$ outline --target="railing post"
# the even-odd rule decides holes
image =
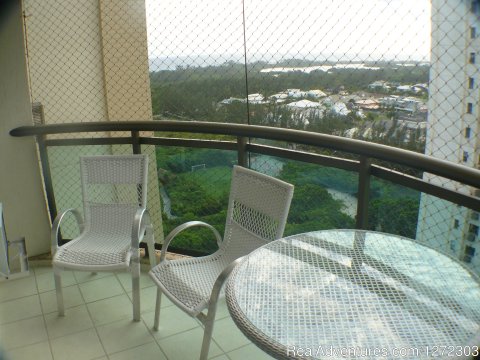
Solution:
[[[139,136],[139,131],[132,130],[131,132],[132,144],[132,150],[133,154],[141,154],[141,148]],[[138,203],[140,204],[142,203],[142,199],[140,194],[142,193],[142,185],[137,185],[138,195]]]
[[[244,137],[237,137],[237,147],[238,165],[245,167],[248,167],[248,160],[246,147],[248,138]]]
[[[134,131],[131,131],[132,142],[132,146],[133,154],[141,154],[141,148],[139,136],[139,131]]]
[[[358,185],[358,199],[357,204],[356,225],[356,229],[367,229],[368,225],[368,212],[370,189],[370,182],[371,164],[371,160],[365,156],[361,156],[360,159],[359,180]]]
[[[52,224],[57,214],[56,202],[55,199],[53,186],[49,163],[48,154],[47,148],[45,142],[45,135],[37,135],[37,144],[38,144],[40,160],[46,195],[47,202],[49,210],[51,220]]]

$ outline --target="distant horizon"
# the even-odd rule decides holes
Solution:
[[[346,54],[343,54],[343,58],[332,55],[328,58],[319,56],[313,59],[309,58],[301,58],[297,53],[297,57],[293,57],[284,56],[280,58],[267,58],[268,55],[258,56],[257,58],[247,59],[247,64],[264,63],[272,67],[302,67],[324,65],[347,64],[379,64],[383,65],[396,64],[402,65],[409,64],[430,65],[430,59],[400,59],[388,58],[373,59],[367,56],[363,60],[359,56],[355,56],[350,59],[346,59]],[[149,57],[149,67],[150,71],[160,71],[175,70],[180,67],[187,67],[198,68],[214,66],[224,66],[225,64],[232,63],[240,65],[245,63],[245,59],[244,55],[233,55],[229,54],[219,55],[200,54],[198,55],[168,56],[159,56]],[[301,66],[292,62],[305,62]],[[290,60],[293,64],[288,64]]]

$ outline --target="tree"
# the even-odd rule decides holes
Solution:
[[[371,201],[369,209],[369,225],[370,229],[404,236],[410,238],[415,238],[416,234],[416,228],[418,216],[419,203],[418,199],[416,199],[405,197],[380,197]]]

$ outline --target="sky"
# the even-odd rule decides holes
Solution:
[[[366,60],[413,60],[428,61],[430,49],[430,0],[243,0],[212,0],[147,0],[147,16],[150,57],[179,57],[190,58],[203,57],[221,57],[223,61],[243,59],[245,40],[248,60],[275,60],[291,58],[302,58],[339,61]],[[243,29],[243,8],[245,8],[245,39]]]

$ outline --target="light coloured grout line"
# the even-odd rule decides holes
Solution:
[[[91,314],[87,305],[91,303],[95,303],[95,302],[104,300],[112,298],[119,295],[115,295],[107,298],[101,299],[88,303],[85,299],[81,290],[80,289],[79,284],[77,279],[74,274],[75,280],[78,282],[74,285],[78,286],[81,299],[82,299],[82,304],[73,307],[69,309],[71,309],[76,307],[85,306],[86,310],[93,325],[93,327],[101,345],[105,355],[104,354],[96,359],[100,359],[105,357],[109,358],[109,357],[97,329],[97,327],[94,322]],[[51,340],[63,339],[64,335],[54,339],[50,339],[50,335],[46,323],[46,315],[54,313],[52,312],[44,313],[42,307],[42,312],[44,320],[45,328],[47,333],[49,346],[53,358],[53,350]],[[70,336],[85,331],[85,330],[80,330],[76,332],[64,336],[66,336]],[[81,284],[90,282],[98,279],[93,279],[82,283]],[[68,316],[67,308],[65,310],[65,316]],[[38,285],[37,290],[38,292]],[[123,286],[122,289],[123,291]]]
[[[94,320],[88,306],[89,303],[86,302],[82,292],[79,288],[80,292],[80,296],[81,296],[91,321],[92,321],[93,327],[101,345],[105,355],[101,357],[98,358],[107,357],[108,360],[110,358],[104,345],[101,337],[95,324]],[[104,300],[106,299],[100,299],[96,301]],[[115,278],[118,282],[118,280],[115,275]],[[123,291],[123,287],[121,285],[122,289]],[[95,302],[90,302],[92,303],[96,302],[94,301]]]
[[[45,331],[47,335],[47,339],[51,357],[54,358],[53,352],[53,348],[51,342],[48,330],[46,318],[46,314],[44,314],[44,313],[40,297],[40,294],[38,284],[36,271],[34,270],[35,283],[37,290],[37,294],[39,298],[41,312],[42,312],[43,321],[45,329]]]
[[[123,286],[121,282],[114,272],[113,274],[117,281],[121,283],[122,289],[122,294],[119,294],[102,299],[97,300],[87,303],[85,300],[83,293],[79,290],[82,302],[82,304],[77,305],[71,308],[73,308],[81,306],[85,306],[91,320],[97,336],[101,344],[105,354],[99,358],[109,357],[109,356],[102,341],[99,333],[96,326],[93,321],[92,315],[87,305],[90,304],[108,299],[121,295],[126,295],[132,304],[132,300],[128,296],[128,291]],[[49,349],[53,358],[53,350],[49,332],[46,321],[46,315],[51,315],[54,311],[45,313],[41,304],[40,296],[37,279],[37,273],[32,274],[35,278],[35,285],[37,293],[38,298],[40,303],[41,309],[41,315],[33,316],[36,317],[42,316],[43,318],[45,329],[48,337]],[[154,331],[148,325],[146,320],[145,320],[142,315],[141,320],[143,324],[147,329],[152,337],[153,342],[158,346],[162,354],[168,359],[167,355],[162,347],[159,343],[159,340],[167,339],[176,336],[193,329],[188,329],[181,332],[157,339],[154,335]],[[224,355],[230,359],[227,352],[224,350],[214,338],[212,338],[212,342],[222,351],[218,356]],[[203,330],[203,325],[196,317],[195,319],[199,327]],[[131,348],[120,351],[114,354],[126,351],[143,345],[139,345]],[[237,350],[248,345],[244,345],[235,349],[229,350],[229,352]],[[117,322],[115,321],[100,325],[105,326],[112,323]],[[75,286],[80,287],[78,282],[70,286]],[[163,311],[167,311],[170,306],[166,306]],[[226,317],[222,317],[215,320],[216,322]],[[96,279],[92,279],[86,282],[97,280]],[[29,296],[23,296],[19,298],[28,297]],[[62,336],[55,339],[54,340],[64,337]],[[21,346],[16,348],[17,349],[25,346]],[[72,335],[76,333],[72,333],[67,335]],[[56,291],[54,289],[49,291]],[[186,313],[185,316],[189,316]],[[29,344],[30,346],[35,344]],[[151,286],[155,286],[154,284]],[[81,330],[80,332],[85,330]]]
[[[198,323],[197,327],[188,329],[181,331],[177,333],[162,337],[157,339],[153,334],[153,329],[151,330],[147,327],[149,329],[157,344],[162,350],[165,356],[166,355],[161,346],[159,342],[168,339],[178,336],[182,334],[193,330],[197,328],[201,329],[203,334],[204,328],[204,326],[202,322],[196,317],[192,318]],[[219,357],[223,355],[224,355],[229,359],[231,358],[227,356],[227,352],[222,348],[218,342],[214,340],[213,335],[210,342],[213,343],[221,350],[221,354],[220,354],[215,357]],[[243,345],[238,348],[229,351],[231,351],[237,350],[244,346],[247,346],[248,344],[247,345]],[[198,350],[199,355],[201,350],[201,345],[200,343],[200,347]],[[189,316],[189,315],[185,313],[184,316]],[[220,319],[216,319],[215,322],[219,320],[222,320]],[[169,359],[167,356],[165,358]],[[160,321],[161,323],[161,319],[160,317]]]
[[[129,350],[135,348],[145,345],[145,344],[135,346],[131,348],[125,349],[115,353],[109,354],[108,353],[103,343],[100,335],[97,328],[99,326],[94,323],[92,315],[88,307],[88,304],[91,304],[118,296],[123,295],[127,296],[128,300],[133,307],[133,303],[128,295],[128,291],[124,288],[120,279],[116,276],[117,272],[114,272],[113,274],[116,280],[120,283],[123,293],[119,294],[106,298],[97,300],[90,302],[86,302],[81,291],[80,292],[88,313],[93,324],[95,331],[104,351],[105,355],[99,358],[106,357],[109,359],[111,355]],[[164,356],[167,357],[161,346],[157,343],[155,338],[151,332],[146,322],[141,316],[141,321],[149,332],[152,337],[152,342],[155,342]],[[114,320],[114,321],[99,325],[102,326],[107,326],[114,323],[118,322],[120,320]]]
[[[13,351],[27,347],[35,345],[42,343],[43,343],[48,340],[42,340],[40,341],[36,341],[38,342],[31,343],[27,345],[22,345],[10,348],[7,350],[6,350],[2,348],[2,352],[3,350],[8,356],[9,352]],[[11,358],[7,357],[7,360]],[[36,317],[40,317],[40,314],[39,316]],[[51,352],[51,349],[50,350]],[[53,358],[53,355],[52,356]]]
[[[151,344],[149,343],[145,344],[143,344],[137,345],[133,347],[127,349],[114,352],[110,353],[112,354],[107,354],[108,357],[110,357],[110,355],[116,355],[121,353],[125,351],[131,350],[139,348],[148,344]]]
[[[239,347],[231,350],[225,353],[225,354],[229,360],[230,359],[232,358],[229,355],[229,354],[235,351],[237,351],[243,348],[245,348],[252,345],[256,346],[251,342],[250,343],[242,345]]]
[[[169,358],[153,334],[153,327],[151,330],[149,327],[145,320],[144,320],[142,316],[141,315],[141,320],[149,332],[149,333],[152,337],[153,340],[158,347],[160,351],[164,356],[167,360]]]
[[[77,285],[87,284],[88,283],[98,280],[114,276],[115,274],[114,272],[108,271],[102,272],[105,273],[110,273],[110,275],[107,275],[96,278],[94,278],[80,282],[79,282],[75,273],[76,272],[87,273],[92,271],[87,271],[75,270],[73,271],[72,271]],[[97,273],[101,273],[99,270]]]

